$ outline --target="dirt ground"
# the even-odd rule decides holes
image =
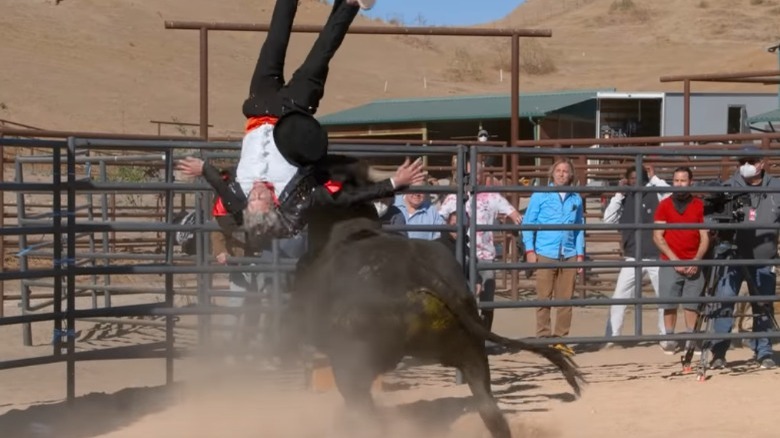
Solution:
[[[183,437],[370,437],[377,427],[367,424],[344,431],[342,401],[337,392],[314,393],[304,388],[301,370],[271,371],[255,358],[230,362],[219,356],[201,352],[175,362],[175,385],[165,388],[163,360],[131,360],[76,363],[77,401],[69,408],[65,403],[65,364],[59,364],[0,371],[0,428],[3,437],[96,437],[127,438],[164,436]],[[777,437],[776,422],[771,412],[777,390],[779,370],[759,370],[745,348],[729,352],[730,368],[711,372],[707,382],[698,382],[693,375],[680,375],[679,356],[664,356],[657,345],[646,345],[597,351],[591,346],[578,346],[576,359],[589,382],[579,400],[557,373],[541,359],[526,353],[491,356],[492,387],[517,437],[619,437],[629,431],[633,437],[701,436],[716,437]],[[407,367],[384,377],[382,390],[374,393],[389,437],[487,437],[487,433],[472,405],[467,386],[455,384],[454,370],[435,366]],[[22,347],[19,327],[0,327],[0,357],[7,359],[49,354],[50,325],[35,326],[34,347]],[[80,348],[95,348],[158,340],[163,334],[158,328],[135,330],[120,337],[108,332],[80,342]],[[533,312],[525,310],[497,311],[495,331],[508,336],[525,336],[533,329]],[[603,332],[607,310],[595,307],[575,310],[572,334],[595,335]],[[195,345],[193,334],[179,329],[179,344]],[[648,309],[642,321],[652,331],[656,312]],[[628,332],[634,324],[630,312],[625,322]]]

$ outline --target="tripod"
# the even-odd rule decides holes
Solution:
[[[718,239],[713,251],[713,259],[724,261],[716,266],[710,267],[706,280],[705,286],[701,296],[714,297],[719,280],[726,274],[728,267],[727,261],[735,259],[737,247],[731,240]],[[714,318],[729,316],[730,309],[725,309],[718,303],[700,303],[697,309],[697,317],[692,333],[713,333]],[[701,355],[697,369],[697,380],[702,381],[706,380],[706,373],[709,363],[709,356],[712,340],[705,340],[701,346]],[[689,342],[686,348],[685,353],[681,358],[683,373],[692,371],[691,363],[696,347],[696,342]],[[742,265],[739,268],[747,285],[750,296],[758,295],[758,287],[747,266]],[[761,308],[761,312],[769,319],[774,330],[778,330],[778,325],[773,312],[772,303],[760,302],[753,305]],[[756,316],[754,314],[744,316]]]

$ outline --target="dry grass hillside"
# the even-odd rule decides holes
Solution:
[[[2,0],[0,19],[0,118],[54,129],[146,133],[157,132],[150,120],[198,121],[198,39],[195,31],[164,30],[163,20],[185,20],[263,22],[269,19],[273,0],[158,0],[153,2],[106,0],[64,0],[57,6],[54,0]],[[553,29],[553,39],[522,40],[523,66],[521,88],[527,91],[593,87],[645,90],[680,89],[679,85],[658,83],[658,77],[664,74],[777,68],[777,59],[762,48],[780,37],[780,0],[529,0],[504,19],[488,25]],[[509,91],[508,75],[500,82],[499,70],[509,66],[508,41],[468,38],[367,36],[350,35],[334,62],[321,114],[381,98]],[[240,111],[262,35],[255,33],[211,33],[210,38],[210,114],[214,135],[237,132],[243,127]],[[297,23],[322,23],[330,7],[315,0],[302,0]],[[314,35],[295,35],[287,65],[297,66],[312,43]],[[774,87],[703,84],[694,89],[774,91]],[[358,24],[382,24],[361,17]]]

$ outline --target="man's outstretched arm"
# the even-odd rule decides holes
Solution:
[[[230,183],[224,180],[219,170],[214,166],[198,158],[191,157],[188,157],[176,163],[176,170],[180,171],[190,177],[194,177],[203,176],[206,181],[210,184],[217,194],[222,200],[223,204],[229,213],[234,214],[240,213],[246,206],[246,199],[239,185],[236,182]]]
[[[397,192],[411,185],[420,183],[424,181],[426,174],[422,171],[423,166],[422,161],[418,159],[412,163],[407,159],[396,171],[393,177],[374,183],[359,187],[346,186],[333,193],[329,191],[327,187],[318,187],[314,194],[313,204],[320,205],[349,206],[392,196]]]

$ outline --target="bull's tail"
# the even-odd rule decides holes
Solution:
[[[531,352],[544,357],[557,367],[561,372],[578,397],[581,393],[581,385],[587,383],[574,360],[559,350],[548,346],[528,344],[524,342],[503,337],[492,332],[485,328],[479,319],[475,318],[472,314],[465,312],[463,308],[455,303],[448,303],[439,296],[434,294],[437,299],[441,300],[466,328],[470,332],[482,339],[494,342],[512,350],[517,351],[523,350]],[[457,285],[448,284],[449,287],[456,287]]]
[[[481,324],[475,323],[474,325],[480,328],[484,331],[486,339],[514,350],[520,350],[529,351],[544,357],[556,366],[561,371],[565,378],[572,388],[578,397],[581,393],[581,385],[586,383],[584,377],[571,357],[559,350],[549,346],[534,345],[500,336],[485,329]]]

